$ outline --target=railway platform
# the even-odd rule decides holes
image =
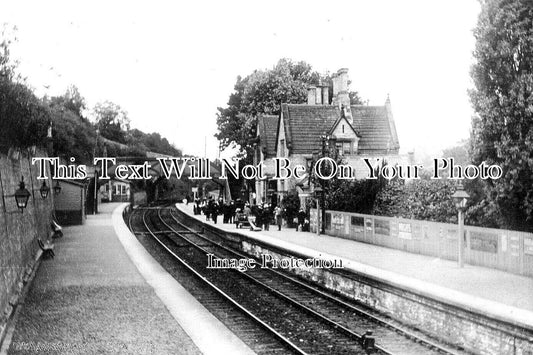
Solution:
[[[279,232],[276,226],[271,226],[270,230],[256,232],[245,229],[236,229],[234,224],[217,223],[216,227],[229,232],[237,232],[269,244],[300,254],[335,259],[340,257],[346,261],[345,266],[367,274],[379,277],[437,299],[442,300],[489,315],[493,315],[533,327],[533,279],[493,269],[469,265],[459,268],[456,262],[401,251],[335,237],[307,232],[299,232],[293,229],[283,228]],[[192,214],[192,205],[177,204],[177,208],[196,218],[200,221],[213,225],[212,221],[205,221],[205,216]]]
[[[101,211],[98,215],[88,216],[85,225],[64,228],[64,237],[55,241],[55,258],[43,260],[15,317],[15,326],[9,331],[1,354],[92,354],[96,353],[153,354],[189,354],[252,353],[248,347],[207,311],[148,254],[122,222],[121,212],[125,204],[110,203],[101,205]]]

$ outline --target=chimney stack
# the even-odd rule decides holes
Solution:
[[[321,105],[323,103],[322,100],[322,87],[320,84],[318,87],[317,85],[315,97],[316,97],[316,104]]]
[[[330,104],[329,99],[329,87],[327,86],[323,86],[322,89],[322,103],[326,105],[328,105]]]
[[[343,106],[350,107],[350,101],[348,91],[348,68],[342,68],[337,71],[337,73],[333,75],[333,84],[334,104],[338,104],[339,108]]]
[[[337,76],[339,79],[339,92],[346,91],[348,91],[348,69],[346,68],[342,68],[337,71]]]
[[[309,87],[308,88],[308,99],[307,104],[310,105],[315,105],[316,103],[316,88],[315,86],[311,86]]]
[[[332,78],[333,90],[333,99],[335,102],[339,89],[339,82],[338,84],[339,79],[337,73],[333,73],[331,77]]]

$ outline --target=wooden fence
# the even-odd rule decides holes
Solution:
[[[458,250],[458,226],[455,224],[432,222],[400,218],[388,217],[333,211],[326,211],[326,234],[367,243],[450,260],[457,260]],[[464,251],[465,263],[492,268],[527,276],[533,276],[533,233],[469,226],[465,226],[464,241]],[[316,232],[317,221],[316,210],[311,210],[310,222],[312,231]]]

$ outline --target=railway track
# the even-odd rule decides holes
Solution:
[[[131,214],[141,214],[145,230],[178,259],[206,281],[210,287],[215,287],[228,298],[233,305],[259,325],[263,332],[269,332],[271,337],[276,338],[279,344],[270,352],[317,353],[337,353],[364,354],[370,352],[386,354],[458,354],[462,353],[395,324],[389,320],[380,318],[364,309],[286,274],[270,268],[250,268],[244,272],[233,269],[206,269],[208,256],[224,259],[250,259],[244,255],[223,245],[223,236],[207,236],[195,231],[180,221],[173,213],[173,208],[157,208],[159,209],[138,210]],[[370,329],[373,333],[371,337],[367,333]],[[282,343],[285,351],[279,347]],[[373,345],[373,337],[377,339]]]
[[[167,244],[165,233],[150,228],[145,221],[147,211],[131,213],[128,218],[128,224],[133,233],[137,236],[156,258],[175,278],[214,315],[245,342],[253,350],[259,354],[301,354],[301,352],[292,349],[292,346],[266,328],[245,310],[236,306],[233,300],[208,282],[206,278],[197,272],[186,262],[179,257]],[[153,243],[146,243],[149,239]]]

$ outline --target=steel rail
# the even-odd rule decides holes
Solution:
[[[192,273],[234,306],[262,327],[272,334],[286,346],[291,350],[299,354],[307,355],[307,353],[260,319],[240,304],[198,272],[184,260],[166,246],[147,225],[146,218],[146,214],[151,210],[147,210],[142,213],[142,220],[145,228],[156,241],[170,254]],[[130,216],[130,224],[131,222],[131,214]]]
[[[337,297],[327,293],[301,281],[274,269],[268,268],[267,271],[275,274],[304,288],[309,291],[349,309],[349,310],[367,317],[404,336],[420,343],[429,348],[433,348],[438,351],[442,352],[446,354],[458,355],[462,354],[454,349],[438,344],[427,338],[414,333],[409,330],[388,321],[380,318],[364,310]],[[242,258],[248,258],[249,256],[217,243],[202,235],[178,220],[170,208],[170,215],[175,222],[200,238],[220,247],[226,251]],[[391,351],[380,345],[376,344],[376,348],[389,354],[393,354]],[[159,210],[157,214],[161,214]],[[378,343],[377,338],[376,343]]]
[[[247,278],[254,283],[264,288],[269,292],[277,296],[283,300],[310,314],[322,322],[333,328],[334,331],[340,331],[359,342],[363,336],[347,328],[341,324],[306,306],[281,292],[265,284],[265,283],[250,275],[245,273],[241,273],[237,270],[231,268],[231,271],[238,272],[241,277]],[[184,236],[179,234],[176,230],[166,223],[161,216],[161,211],[158,211],[158,216],[163,224],[179,237],[189,243],[193,247],[206,254],[210,254],[211,253]],[[196,232],[187,234],[193,234],[209,242],[209,243],[225,249],[226,248],[200,235]],[[392,355],[394,354],[382,347],[376,347],[376,349],[386,354]]]

